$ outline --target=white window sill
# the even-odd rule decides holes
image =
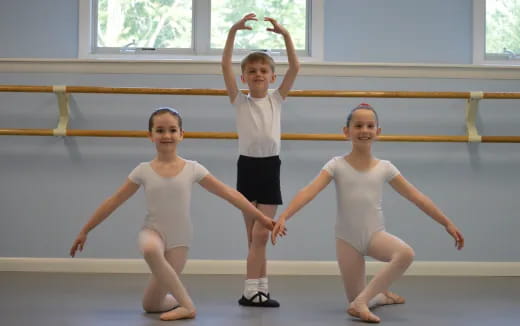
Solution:
[[[164,59],[128,58],[123,59],[104,56],[99,58],[83,59],[48,59],[16,58],[0,58],[0,73],[56,73],[101,74],[109,73],[124,74],[182,74],[205,75],[221,75],[220,57],[176,58],[169,57]],[[304,76],[368,77],[379,78],[387,77],[406,78],[494,79],[520,80],[520,66],[514,66],[497,64],[475,65],[423,64],[364,63],[328,62],[315,61],[306,58],[300,58],[301,67],[299,75]],[[282,75],[287,68],[287,62],[281,57],[277,62],[277,72]],[[240,72],[238,57],[233,60],[235,71]]]

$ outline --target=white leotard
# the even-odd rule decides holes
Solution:
[[[384,229],[384,219],[382,209],[382,188],[384,183],[389,181],[401,173],[398,170],[390,161],[380,160],[374,167],[367,171],[360,172],[355,169],[347,162],[343,156],[338,156],[331,159],[322,169],[328,172],[333,178],[336,186],[337,206],[337,217],[335,229],[335,234],[336,238],[342,239],[358,250],[361,254],[366,255],[369,243],[373,234]]]
[[[163,177],[156,173],[151,166],[150,162],[144,162],[139,164],[130,174],[128,178],[136,184],[144,186],[147,209],[147,213],[143,227],[151,229],[157,232],[163,239],[167,249],[175,247],[184,246],[189,247],[192,240],[193,229],[190,217],[191,196],[193,183],[200,182],[203,178],[209,174],[208,170],[196,161],[185,160],[185,165],[181,171],[174,177]]]

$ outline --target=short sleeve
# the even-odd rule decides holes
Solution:
[[[284,102],[284,99],[281,95],[279,91],[279,89],[277,89],[270,94],[272,99],[277,102],[280,103]]]
[[[337,161],[338,161],[336,157],[335,157],[330,160],[323,166],[322,170],[324,170],[330,174],[333,178],[335,176],[335,172],[337,165]]]
[[[140,163],[137,167],[133,169],[130,174],[129,173],[128,179],[134,183],[140,185],[142,185],[144,181],[143,180],[143,171],[144,163]]]
[[[202,165],[196,161],[193,161],[193,178],[194,182],[199,182],[205,177],[209,174],[209,171]]]
[[[394,165],[389,161],[385,161],[386,170],[385,181],[388,182],[389,182],[397,176],[400,175],[400,172],[395,165]]]
[[[247,95],[246,95],[239,90],[235,98],[231,101],[232,105],[236,107],[236,108],[240,107],[241,103],[242,103],[245,101],[247,101]]]

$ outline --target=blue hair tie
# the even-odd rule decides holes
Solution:
[[[180,115],[180,113],[176,109],[169,107],[161,107],[157,108],[154,112],[154,113],[162,110],[166,110],[171,112],[172,113],[176,115]]]

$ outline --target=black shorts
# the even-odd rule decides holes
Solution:
[[[237,164],[237,190],[243,194],[249,201],[261,204],[276,205],[282,205],[282,200],[280,182],[280,173],[281,161],[279,156],[263,157],[259,158],[240,155]]]

